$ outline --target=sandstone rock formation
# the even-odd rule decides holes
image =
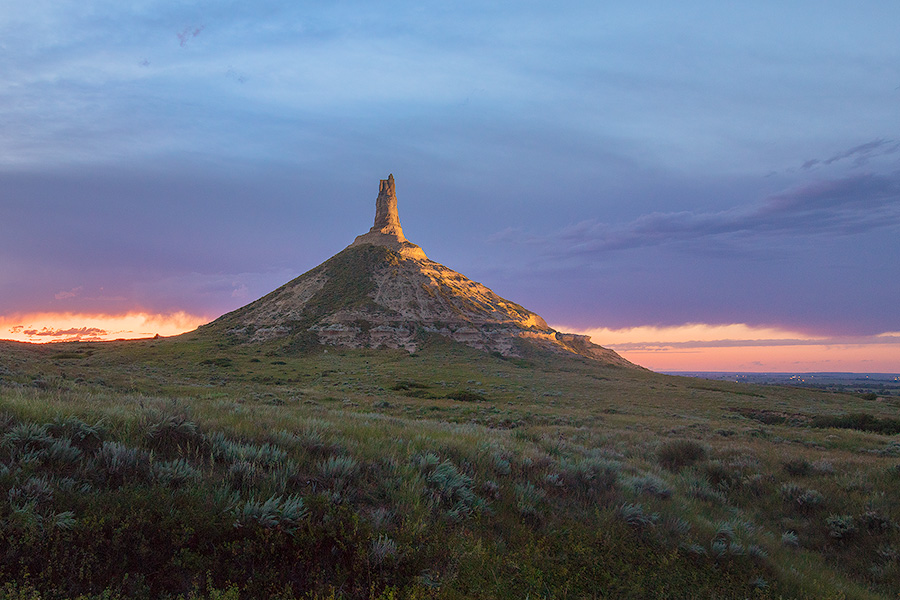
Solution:
[[[394,179],[392,173],[387,180],[380,180],[379,192],[376,202],[376,214],[374,224],[368,233],[358,236],[350,247],[354,247],[369,244],[377,246],[384,246],[395,250],[403,256],[409,258],[428,259],[423,250],[418,246],[407,241],[403,233],[398,214]]]
[[[437,334],[482,350],[498,352],[505,356],[518,356],[525,344],[556,352],[572,353],[619,366],[634,366],[614,352],[591,343],[587,337],[560,333],[550,328],[540,316],[495,294],[492,290],[428,258],[422,249],[405,238],[398,216],[394,177],[380,181],[374,226],[339,254],[260,299],[220,318],[200,330],[223,332],[238,342],[266,342],[283,338],[287,347],[306,348],[321,344],[349,347],[374,347],[402,348],[411,352],[418,349],[428,334]]]

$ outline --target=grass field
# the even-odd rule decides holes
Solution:
[[[900,398],[870,399],[832,393],[664,376],[643,370],[605,367],[581,358],[533,354],[506,360],[436,338],[416,353],[319,347],[294,355],[266,345],[232,346],[191,333],[177,338],[123,342],[35,345],[0,343],[0,597],[13,598],[732,598],[897,598],[900,591]]]

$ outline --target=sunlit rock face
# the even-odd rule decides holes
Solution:
[[[398,214],[394,176],[390,174],[388,180],[380,180],[379,192],[376,202],[376,213],[374,225],[368,233],[358,236],[350,247],[368,244],[388,247],[398,252],[404,257],[426,259],[427,257],[420,247],[407,241],[403,233]]]
[[[418,349],[429,334],[437,334],[482,350],[498,352],[505,356],[519,356],[524,343],[563,353],[572,353],[622,366],[634,366],[612,351],[592,344],[587,337],[556,332],[538,315],[496,294],[488,288],[428,258],[422,249],[405,239],[398,215],[393,175],[380,183],[374,226],[339,254],[262,298],[203,327],[201,331],[220,332],[242,342],[263,342],[281,338],[297,348],[325,344],[356,348],[371,347],[401,348],[412,352]]]

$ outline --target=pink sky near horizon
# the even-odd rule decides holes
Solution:
[[[638,327],[622,329],[599,328],[584,330],[563,326],[555,326],[557,330],[590,335],[594,343],[613,349],[630,361],[655,371],[813,372],[900,372],[900,332],[886,332],[880,335],[857,337],[817,337],[778,328],[752,327],[742,324],[713,325],[694,323],[668,327]],[[179,312],[164,314],[135,312],[121,315],[58,313],[40,313],[0,316],[0,339],[34,343],[69,341],[103,341],[177,335],[189,331],[213,319],[207,316]]]
[[[692,323],[670,327],[639,327],[623,329],[599,328],[572,332],[590,335],[594,343],[613,349],[630,361],[656,371],[808,372],[900,373],[900,332],[887,332],[873,336],[820,337],[774,327],[753,327],[742,324],[715,325]],[[561,326],[555,328],[566,331],[573,329]]]

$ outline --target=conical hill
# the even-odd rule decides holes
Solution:
[[[260,299],[234,311],[201,328],[199,332],[222,334],[239,343],[266,342],[283,339],[287,347],[299,349],[325,344],[355,348],[402,348],[411,352],[417,350],[428,336],[437,334],[476,348],[516,357],[529,346],[560,353],[574,353],[610,364],[634,366],[614,352],[591,343],[586,336],[559,333],[548,326],[540,316],[496,294],[488,288],[428,258],[420,247],[405,240],[397,213],[393,175],[381,182],[373,227],[340,253]]]

